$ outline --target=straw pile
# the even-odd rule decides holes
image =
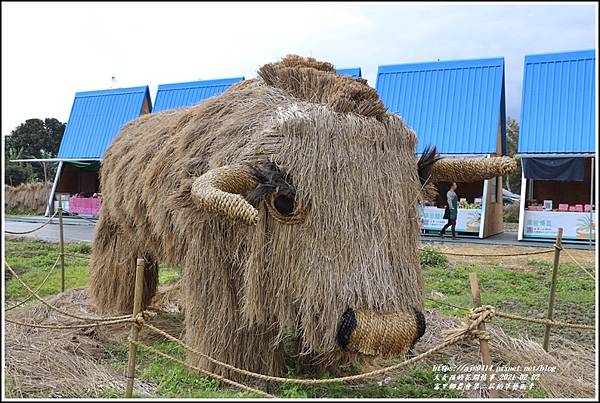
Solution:
[[[44,213],[47,204],[49,192],[51,191],[52,186],[51,182],[31,182],[21,184],[15,187],[5,185],[5,208],[8,210],[27,212]]]
[[[105,327],[82,329],[56,330],[29,328],[6,323],[5,328],[5,357],[7,388],[7,396],[20,398],[37,397],[47,394],[51,397],[83,397],[96,396],[105,391],[121,393],[125,390],[126,380],[122,373],[109,366],[110,356],[106,350],[116,345],[116,336],[126,337],[130,327],[126,324],[115,325],[110,328]],[[64,293],[48,298],[48,302],[67,311],[81,315],[96,315],[90,301],[88,288],[70,289]],[[25,308],[20,308],[6,317],[25,322],[41,324],[46,323],[56,323],[67,324],[71,323],[69,319],[48,309],[44,304],[37,303]],[[149,396],[156,386],[136,381],[135,388],[138,393]]]
[[[486,330],[493,336],[489,343],[491,351],[492,362],[495,367],[502,366],[510,367],[541,366],[556,367],[556,372],[537,372],[541,374],[539,381],[540,386],[548,392],[549,397],[558,398],[593,398],[596,390],[595,369],[596,364],[594,348],[578,344],[553,334],[550,352],[545,352],[542,346],[538,341],[516,338],[506,335],[502,329],[494,325],[492,320],[492,324],[486,324]],[[426,332],[415,347],[415,353],[419,354],[441,343],[444,337],[444,330],[463,327],[462,320],[441,315],[432,310],[424,312],[428,325]],[[455,344],[430,357],[424,362],[430,365],[440,364],[443,358],[447,358],[449,363],[458,366],[462,364],[477,365],[481,363],[478,341],[466,341]],[[524,397],[523,391],[499,391],[499,397]],[[464,392],[464,397],[480,397],[480,391],[471,391],[470,393]],[[511,371],[519,376],[523,371]]]

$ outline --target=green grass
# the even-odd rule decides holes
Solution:
[[[41,214],[42,213],[32,210],[20,210],[6,209],[5,212],[5,216],[36,216]]]
[[[39,241],[11,240],[6,240],[5,245],[6,254],[5,259],[10,266],[28,286],[35,290],[43,281],[59,255],[59,244]],[[89,258],[65,255],[65,289],[87,286],[89,276]],[[17,279],[8,274],[5,286],[5,298],[10,301],[15,302],[23,299],[29,296],[29,292]],[[59,262],[45,284],[38,293],[42,298],[59,293],[61,289],[61,271]],[[71,253],[90,256],[91,251],[91,243],[65,243],[65,254]],[[160,265],[159,281],[161,285],[170,284],[177,278],[177,270]]]
[[[356,385],[342,384],[307,385],[275,384],[268,389],[259,388],[279,397],[290,398],[346,398],[350,397],[363,398],[421,398],[460,397],[456,391],[434,390],[434,373],[431,368],[416,368],[405,372],[401,376],[386,383],[373,381]],[[143,349],[139,347],[137,357],[137,379],[157,385],[155,396],[163,398],[232,398],[259,397],[251,393],[245,392],[198,374],[193,370]],[[111,365],[116,369],[124,372],[127,365],[128,345],[123,341],[109,351]],[[157,349],[181,360],[185,361],[184,349],[172,342],[163,340],[150,344]],[[289,367],[288,377],[297,377],[298,373]],[[329,378],[326,373],[320,378]],[[111,392],[105,392],[110,396]]]
[[[490,263],[479,263],[475,264],[461,260],[448,267],[423,267],[427,295],[442,293],[436,299],[455,305],[470,308],[472,304],[469,281],[469,272],[476,272],[478,276],[482,303],[491,305],[504,312],[535,318],[545,318],[547,313],[552,269],[552,264],[541,260],[529,259],[523,268],[508,268]],[[568,322],[589,324],[594,322],[595,294],[595,283],[574,264],[564,263],[559,266],[554,311],[554,319]],[[527,336],[539,340],[543,337],[545,326],[495,317],[492,322],[502,327],[509,335],[519,337]],[[559,334],[565,337],[592,344],[594,339],[592,332],[583,332],[575,330],[557,328],[552,330],[552,334]],[[463,317],[466,311],[426,301],[426,307],[435,309],[447,315]]]

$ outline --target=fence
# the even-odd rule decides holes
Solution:
[[[495,317],[546,325],[544,348],[547,352],[549,337],[551,327],[558,327],[585,330],[596,330],[592,325],[563,322],[554,320],[552,316],[557,275],[562,248],[561,243],[562,232],[560,228],[556,243],[552,249],[525,253],[494,255],[464,254],[441,252],[450,255],[490,257],[499,256],[518,256],[542,254],[555,252],[548,314],[546,319],[529,318],[500,311],[489,305],[482,305],[478,281],[476,273],[470,273],[470,283],[474,308],[467,308],[450,304],[431,298],[426,299],[438,304],[447,305],[467,311],[463,328],[448,329],[444,332],[445,338],[442,343],[418,355],[399,363],[375,370],[351,376],[323,379],[303,379],[279,377],[248,371],[218,360],[194,349],[177,338],[147,322],[157,313],[141,310],[141,298],[143,291],[143,281],[144,259],[137,259],[133,314],[111,317],[97,317],[77,315],[58,308],[45,301],[38,293],[58,263],[62,261],[64,278],[64,250],[62,246],[59,256],[40,285],[34,290],[24,282],[5,260],[5,267],[30,294],[25,300],[5,309],[9,311],[34,298],[44,304],[50,309],[61,314],[87,323],[64,325],[27,323],[7,318],[6,322],[21,326],[48,329],[72,329],[114,325],[124,323],[131,323],[125,397],[131,397],[135,375],[137,348],[141,348],[244,391],[253,393],[262,397],[276,397],[260,389],[243,384],[206,370],[186,363],[138,340],[139,332],[144,329],[157,334],[177,344],[187,352],[193,353],[206,359],[217,366],[235,373],[258,380],[288,384],[311,385],[357,381],[411,366],[439,351],[463,340],[479,340],[480,355],[489,372],[492,360],[488,342],[492,336],[485,330],[485,324]],[[568,254],[573,261],[593,279],[595,279],[572,255]],[[489,397],[497,397],[496,390],[488,390]],[[61,216],[61,209],[59,204],[59,219]],[[71,254],[78,257],[88,256]]]

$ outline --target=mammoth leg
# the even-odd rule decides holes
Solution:
[[[185,318],[186,329],[185,338],[187,344],[206,355],[239,368],[261,373],[282,376],[285,368],[282,345],[275,343],[277,333],[276,329],[261,325],[246,326],[240,310],[241,305],[237,294],[238,286],[235,276],[229,275],[231,268],[227,263],[217,263],[210,273],[201,271],[196,267],[184,268],[184,272]],[[188,364],[200,367],[237,381],[256,383],[256,379],[243,376],[234,371],[228,370],[192,352],[188,352]]]
[[[95,238],[92,250],[92,256],[90,274],[90,291],[93,303],[99,313],[131,313],[133,307],[136,265],[138,256],[146,259],[144,274],[144,291],[142,299],[143,308],[147,306],[155,293],[158,281],[158,262],[149,256],[140,243],[140,238],[134,230],[126,229],[122,226],[114,223],[108,214],[101,214],[96,230]]]

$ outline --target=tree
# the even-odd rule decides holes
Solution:
[[[507,156],[514,157],[517,153],[518,149],[519,131],[519,123],[514,119],[508,116],[506,124],[506,134]],[[521,160],[519,157],[515,157],[517,164],[517,170],[504,178],[504,182],[508,191],[515,193],[520,193],[521,181]]]
[[[45,180],[45,178],[52,178],[53,174],[56,170],[55,163],[43,163],[39,162],[27,163],[11,163],[7,160],[14,159],[45,158],[52,158],[56,157],[66,125],[55,118],[47,118],[43,120],[39,119],[28,119],[12,131],[10,135],[5,137],[6,152],[7,150],[5,165],[5,183],[15,186],[21,183],[33,180]],[[12,156],[9,159],[9,149]]]

